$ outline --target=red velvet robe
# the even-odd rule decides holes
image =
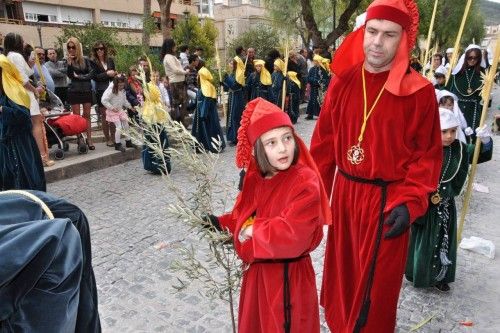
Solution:
[[[264,179],[252,166],[247,173],[243,188],[231,213],[219,217],[220,227],[227,228],[234,236],[234,246],[239,256],[250,267],[244,272],[240,297],[238,326],[239,332],[284,332],[283,285],[284,263],[258,263],[259,259],[278,259],[304,257],[289,264],[289,280],[291,304],[291,332],[319,332],[319,311],[315,275],[309,253],[318,246],[322,238],[322,223],[319,218],[320,206],[320,185],[319,176],[306,166],[297,164],[269,179]],[[242,224],[256,211],[253,227],[253,238],[242,243],[238,239]]]
[[[375,242],[381,198],[381,188],[372,185],[353,182],[336,172],[336,167],[351,175],[370,179],[381,178],[387,181],[394,181],[388,187],[385,217],[392,209],[401,204],[406,204],[409,210],[411,222],[425,213],[428,205],[428,194],[436,189],[441,166],[442,150],[438,108],[433,87],[430,83],[410,96],[397,96],[384,91],[373,113],[369,119],[361,146],[365,154],[364,161],[357,165],[351,164],[347,158],[347,150],[357,143],[363,118],[363,95],[360,63],[341,79],[336,78],[330,85],[311,143],[311,153],[317,164],[327,191],[332,197],[332,224],[328,234],[321,297],[321,304],[325,309],[326,320],[331,330],[337,333],[352,333],[360,310]],[[377,260],[371,296],[371,304],[367,323],[362,332],[393,332],[395,328],[397,303],[406,261],[408,241],[408,231],[393,239],[382,239]],[[365,72],[369,110],[388,76],[388,72],[373,74]],[[384,225],[383,234],[389,230],[389,226]]]

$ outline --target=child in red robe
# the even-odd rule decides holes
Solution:
[[[239,307],[239,332],[320,332],[318,300],[314,271],[309,253],[321,243],[323,224],[330,224],[330,213],[328,201],[319,173],[305,145],[294,131],[290,118],[275,105],[259,97],[248,103],[243,115],[238,134],[236,161],[238,167],[247,169],[243,185],[232,212],[219,217],[211,216],[211,221],[218,230],[227,230],[233,234],[234,247],[240,257],[248,267],[244,272]]]

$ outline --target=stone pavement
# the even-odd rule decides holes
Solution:
[[[220,300],[211,300],[201,295],[199,285],[195,284],[182,293],[175,293],[171,285],[176,283],[176,276],[168,267],[177,255],[176,248],[179,244],[193,244],[205,252],[206,246],[179,221],[167,217],[166,205],[174,200],[160,177],[149,174],[143,170],[140,160],[133,160],[101,170],[49,184],[48,191],[61,196],[78,205],[87,215],[90,222],[93,251],[93,262],[98,286],[100,314],[104,332],[231,332],[228,305]],[[417,290],[404,281],[399,304],[397,332],[408,332],[412,326],[433,315],[433,320],[417,332],[500,332],[500,274],[499,259],[490,260],[485,257],[459,249],[458,258],[457,281],[451,285],[452,289],[448,294],[432,290]],[[471,207],[464,233],[464,238],[473,235],[492,240],[498,248],[500,244],[500,226],[497,222],[500,208],[500,150],[494,152],[493,161],[479,166],[477,181],[489,186],[490,194],[474,192]],[[220,176],[225,180],[237,183],[238,171],[234,165],[234,147],[228,147],[220,156]],[[316,121],[305,121],[302,115],[297,126],[298,133],[308,142]],[[312,254],[319,287],[321,279],[324,243]],[[173,160],[172,177],[188,190],[190,185]],[[472,320],[475,326],[468,328],[458,324],[463,320]],[[154,245],[163,241],[168,245],[162,250],[155,249]],[[495,136],[495,146],[500,147],[500,136]],[[322,332],[328,331],[322,319]]]

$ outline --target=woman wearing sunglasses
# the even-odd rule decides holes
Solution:
[[[94,75],[95,89],[98,106],[98,111],[101,117],[103,134],[106,140],[107,146],[114,147],[114,141],[113,141],[115,129],[113,123],[108,123],[106,120],[106,110],[101,101],[104,91],[108,88],[109,84],[117,74],[113,58],[109,57],[108,47],[104,42],[99,41],[94,44],[92,51],[92,63],[94,70]]]
[[[452,76],[448,82],[447,89],[458,97],[458,104],[467,122],[468,127],[475,129],[479,126],[481,116],[482,106],[480,105],[482,84],[481,81],[481,73],[484,72],[486,65],[482,57],[480,46],[471,44],[466,48],[465,52],[460,58],[452,72]],[[475,139],[475,133],[466,139],[468,140]]]
[[[91,81],[94,77],[94,70],[90,60],[83,56],[82,47],[79,41],[76,37],[70,37],[65,45],[67,52],[67,61],[68,65],[67,72],[67,76],[71,81],[68,87],[68,102],[71,106],[73,114],[80,115],[81,106],[83,106],[83,116],[87,121],[87,143],[89,150],[95,150],[95,146],[93,144],[91,134],[91,124],[90,115],[92,100],[92,88]]]

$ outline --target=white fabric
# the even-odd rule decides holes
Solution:
[[[446,75],[447,71],[445,67],[442,65],[440,65],[434,72],[435,74],[439,74]]]
[[[184,82],[185,80],[185,76],[187,72],[188,71],[184,70],[179,60],[174,56],[170,54],[166,54],[163,60],[164,70],[165,68],[165,74],[168,76],[170,83],[175,83]]]
[[[355,31],[365,24],[366,18],[366,12],[365,12],[360,15],[356,17],[355,24],[353,31]]]
[[[114,109],[122,110],[124,108],[131,109],[129,108],[133,108],[126,98],[125,90],[119,90],[117,94],[112,93],[113,83],[110,83],[108,87],[103,94],[101,101],[104,107],[111,110]]]
[[[466,52],[472,49],[478,49],[480,54],[481,60],[480,66],[483,68],[486,68],[486,63],[483,57],[482,58],[482,54],[480,46],[474,44],[470,44],[466,49],[464,53],[461,56],[457,64],[454,69],[453,68],[452,74],[455,75],[460,71],[465,61],[465,56]]]
[[[491,140],[491,136],[492,134],[490,129],[488,125],[487,126],[486,124],[481,127],[478,127],[476,130],[476,134],[481,140],[483,144],[486,144],[490,142]]]
[[[179,57],[181,65],[184,69],[189,66],[188,56],[187,53],[183,52],[180,52],[179,55]]]
[[[454,52],[454,48],[447,48],[446,51],[447,55],[449,53],[453,53]]]
[[[441,130],[444,130],[460,126],[459,120],[456,118],[452,111],[445,108],[440,107],[439,109],[440,119],[440,124]]]
[[[119,121],[115,121],[113,122],[115,126],[115,143],[121,143],[121,135],[123,134],[126,140],[130,140],[130,136],[126,134],[129,128],[129,126],[128,121],[121,120]],[[122,129],[126,130],[123,133]]]
[[[22,55],[16,52],[9,52],[7,57],[15,66],[18,70],[21,76],[24,85],[29,83],[29,77],[34,74],[33,69],[29,67],[29,66],[24,59]],[[30,99],[30,116],[40,115],[40,110],[38,101],[35,96],[33,92],[27,89],[26,90]]]
[[[160,83],[159,86],[160,91],[162,100],[165,105],[168,109],[167,111],[169,111],[171,107],[171,103],[168,92],[163,83]]]
[[[459,128],[457,132],[457,138],[461,141],[465,143],[466,141],[465,135],[471,135],[464,132],[468,127],[468,125],[463,114],[460,109],[458,105],[458,99],[456,95],[446,90],[435,90],[436,92],[437,99],[438,105],[441,98],[446,96],[450,96],[453,98],[454,102],[453,113],[455,117],[459,122]]]

